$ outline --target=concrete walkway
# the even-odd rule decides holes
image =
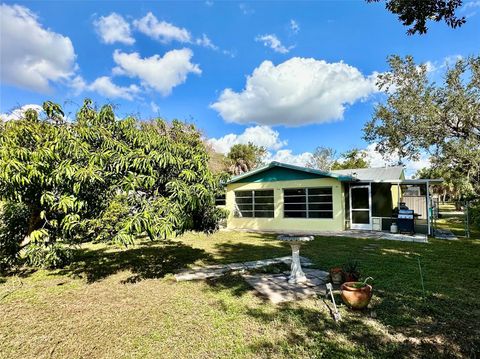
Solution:
[[[388,240],[402,241],[409,242],[424,243],[428,243],[428,239],[426,234],[415,233],[413,235],[397,233],[392,233],[384,231],[355,230],[346,230],[339,232],[323,232],[320,236],[335,236],[340,237],[363,238],[367,239]]]
[[[329,273],[318,269],[302,268],[308,281],[298,284],[292,284],[288,283],[289,271],[278,274],[260,273],[248,273],[249,270],[265,267],[269,265],[283,263],[291,266],[291,256],[286,256],[277,258],[221,265],[212,265],[204,267],[197,267],[181,271],[175,275],[176,281],[182,281],[199,280],[219,277],[232,272],[239,272],[248,284],[249,284],[259,293],[275,304],[304,299],[313,296],[326,294],[326,287],[325,285],[329,278]],[[307,257],[300,257],[303,268],[313,265]]]
[[[421,243],[428,243],[428,238],[426,234],[415,233],[413,235],[397,233],[391,233],[387,231],[354,230],[350,229],[340,231],[314,231],[302,232],[296,231],[295,234],[313,235],[322,237],[344,237],[365,239],[384,240],[390,240]],[[279,234],[282,232],[259,231],[245,230],[239,229],[233,230],[227,229],[223,229],[223,231],[234,231],[252,233],[260,233]]]
[[[438,239],[453,240],[458,240],[458,237],[451,232],[450,230],[444,229],[435,229],[434,236],[434,237]]]
[[[175,275],[176,280],[180,281],[199,280],[218,277],[231,272],[243,272],[252,269],[258,269],[270,265],[283,263],[291,266],[291,256],[286,256],[284,257],[280,257],[269,259],[236,263],[232,263],[223,265],[213,265],[202,267],[194,267],[190,269],[186,269],[181,271]],[[312,264],[310,260],[304,257],[300,257],[302,266],[311,266]]]

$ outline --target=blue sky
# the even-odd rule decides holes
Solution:
[[[480,32],[480,1],[467,2],[460,11],[469,21],[461,28],[452,30],[443,23],[430,23],[427,35],[406,36],[406,30],[395,17],[384,9],[384,3],[371,4],[361,1],[278,2],[224,2],[207,0],[195,2],[45,1],[3,3],[1,10],[1,66],[0,113],[7,114],[24,105],[34,105],[50,99],[65,106],[67,112],[74,112],[86,96],[101,104],[110,102],[116,105],[119,116],[135,114],[144,119],[160,116],[166,119],[176,118],[195,123],[218,151],[226,151],[233,143],[251,141],[269,148],[271,158],[302,165],[316,146],[330,146],[341,152],[353,147],[366,148],[374,165],[381,165],[383,160],[362,139],[362,126],[372,115],[374,103],[385,99],[374,87],[375,74],[387,70],[386,57],[391,54],[413,55],[418,62],[429,62],[432,76],[440,78],[445,64],[458,56],[478,55]],[[424,159],[418,163],[406,164],[411,170],[427,163]]]

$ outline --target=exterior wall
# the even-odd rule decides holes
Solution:
[[[245,183],[233,183],[227,185],[226,200],[226,207],[229,211],[229,216],[227,220],[227,229],[239,229],[257,231],[286,232],[306,232],[339,231],[344,230],[345,206],[344,191],[342,183],[336,179],[330,178],[319,178],[315,179],[294,180],[269,182]],[[328,219],[286,218],[283,217],[283,188],[290,188],[321,187],[323,186],[332,187],[333,205],[333,219]],[[274,218],[234,218],[235,198],[234,190],[257,190],[260,189],[274,189]]]
[[[402,193],[401,186],[399,186],[396,184],[392,184],[391,188],[392,200],[392,209],[396,207],[398,207],[399,200],[401,197]]]
[[[371,183],[372,195],[372,217],[391,217],[392,209],[397,206],[397,202],[393,202],[393,190],[396,194],[396,190],[392,189],[392,185],[389,183]]]

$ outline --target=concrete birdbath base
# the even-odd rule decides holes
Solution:
[[[305,274],[302,269],[300,259],[300,247],[304,244],[313,240],[315,238],[312,236],[298,235],[280,235],[276,238],[279,240],[284,241],[289,243],[292,249],[292,255],[291,272],[287,283],[294,284],[303,283],[307,281],[307,278]]]

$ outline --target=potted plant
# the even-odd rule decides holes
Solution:
[[[343,269],[340,267],[334,267],[330,269],[330,275],[332,283],[337,285],[342,283],[343,281]]]
[[[353,282],[346,282],[342,284],[341,289],[341,295],[342,299],[347,306],[353,309],[363,309],[367,307],[372,297],[373,289],[371,285],[367,284],[368,279],[373,279],[372,277],[368,277],[362,282],[355,281]]]
[[[359,263],[355,260],[351,260],[342,266],[344,267],[342,268],[345,281],[346,282],[355,282],[359,280],[360,276]]]

